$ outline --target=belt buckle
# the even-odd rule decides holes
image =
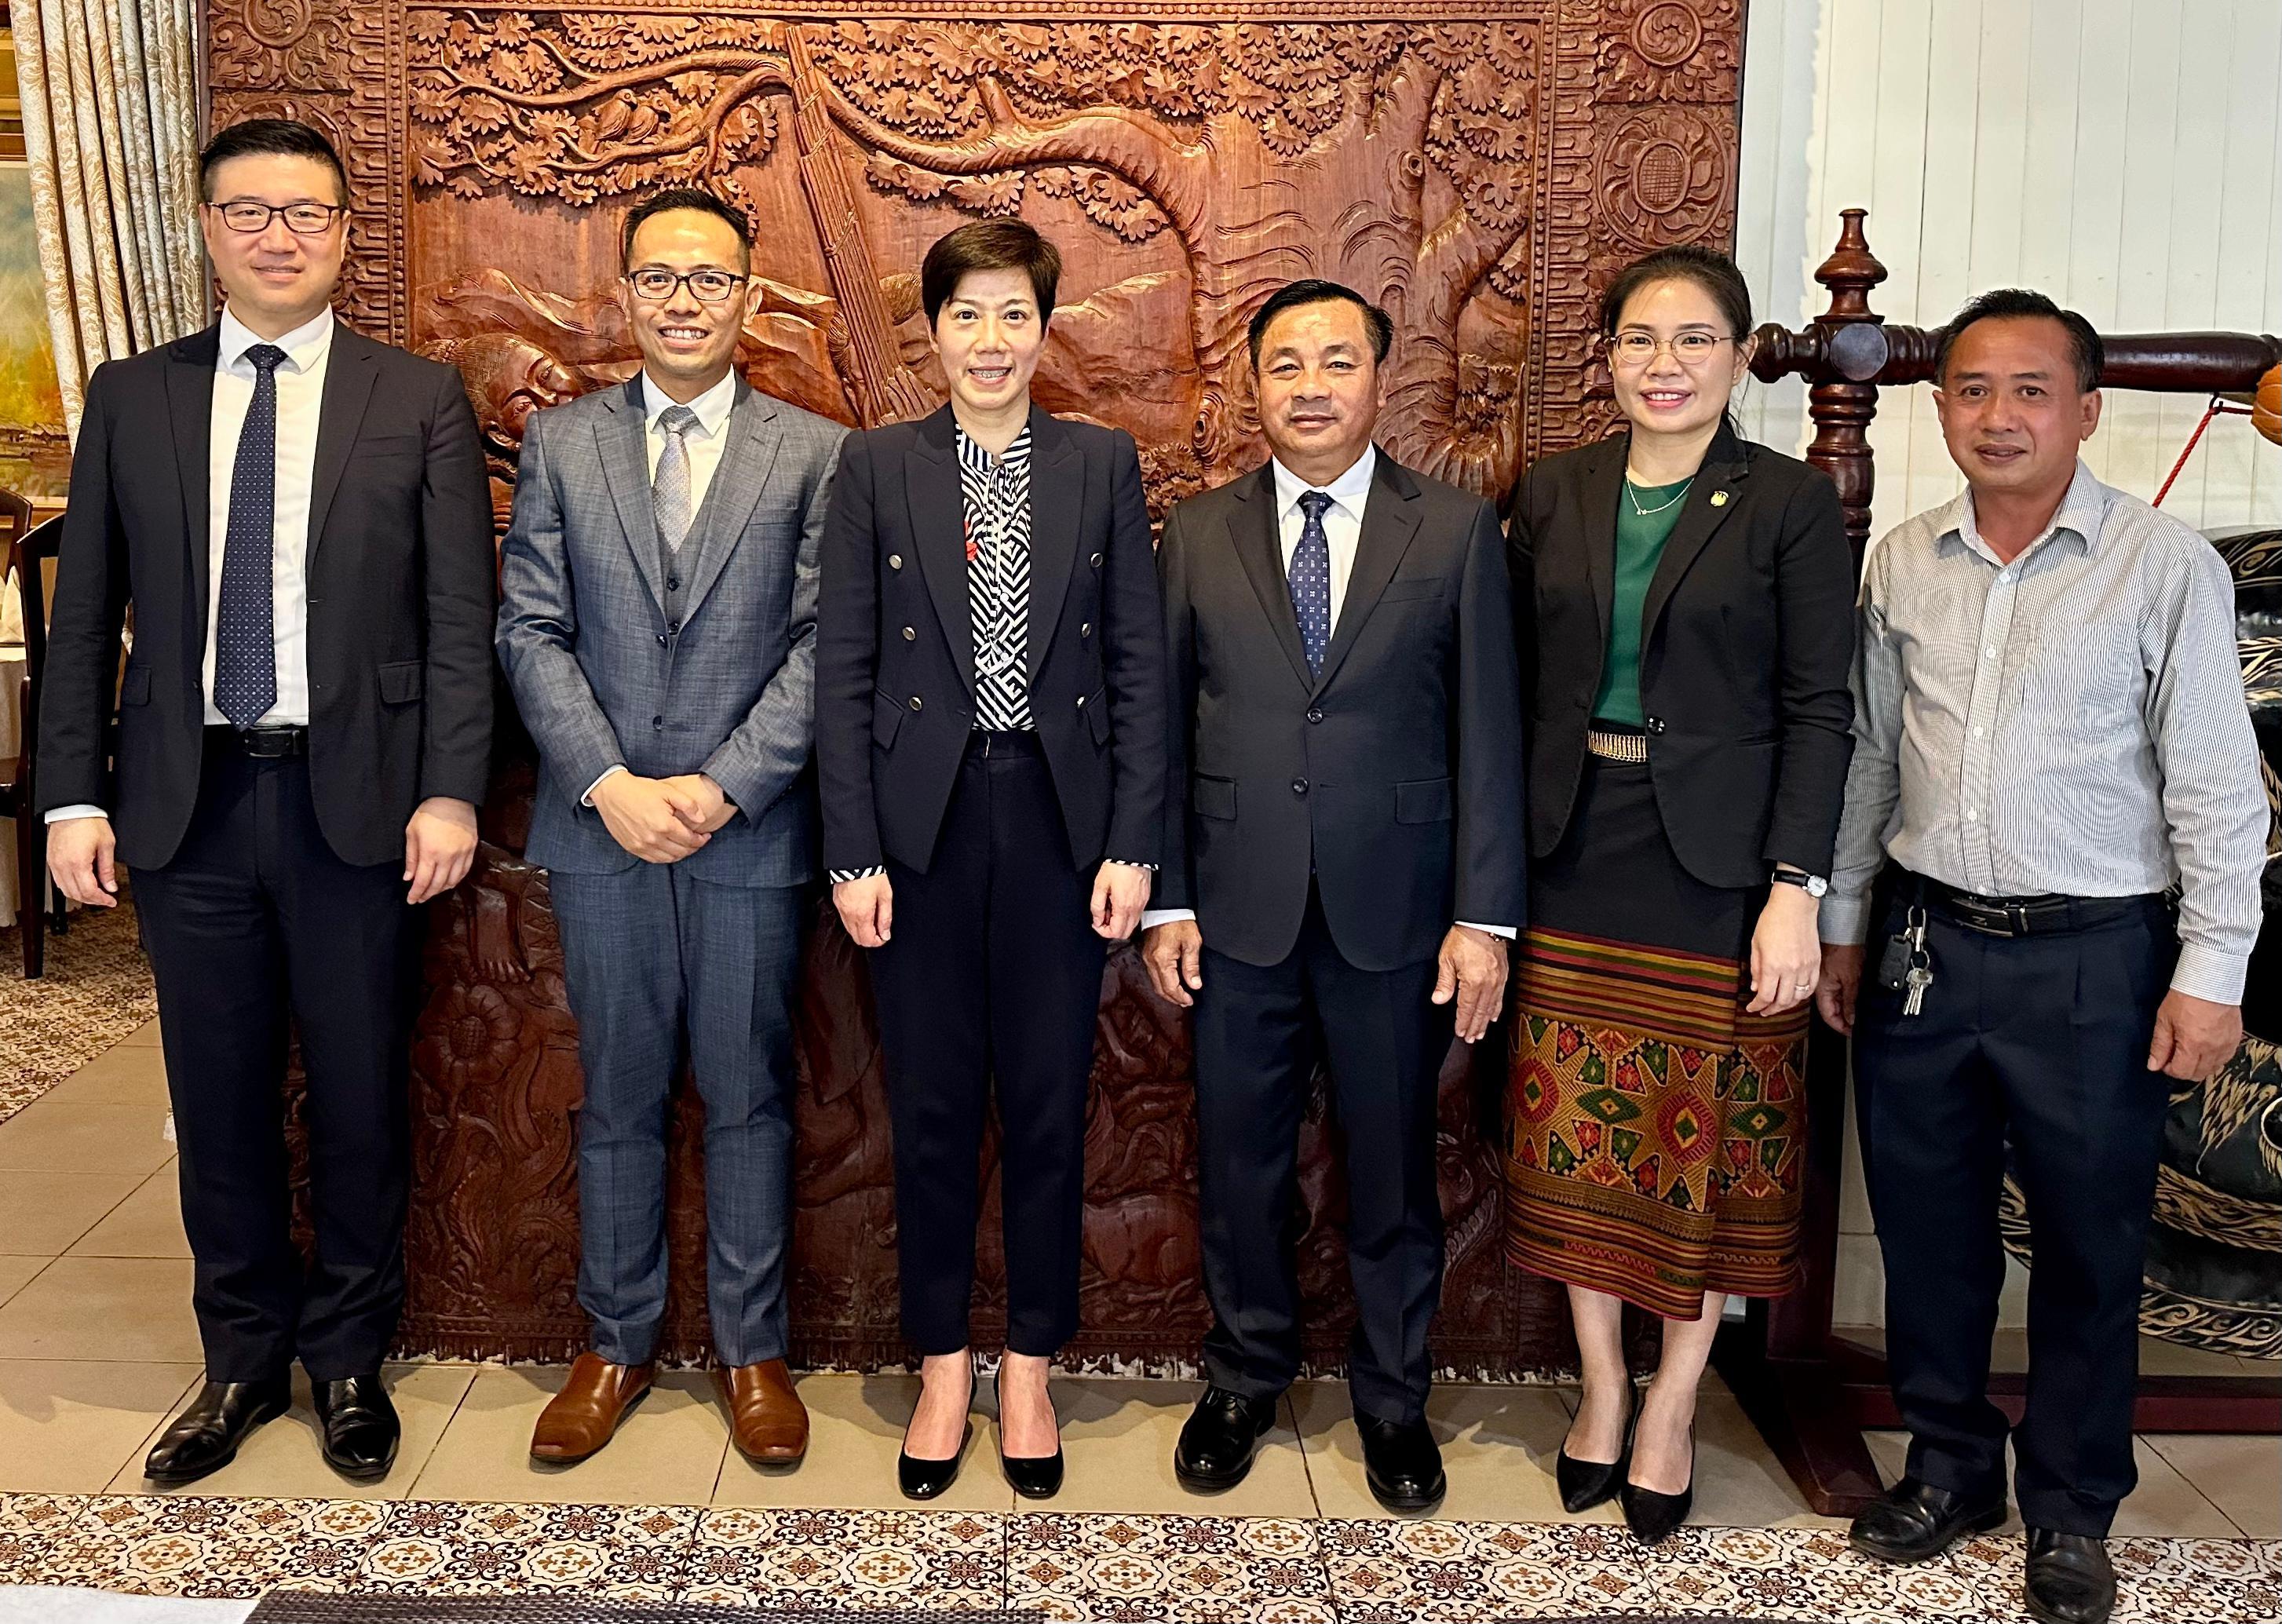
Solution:
[[[2029,913],[2025,905],[2018,903],[2007,903],[2004,910],[2012,927],[2010,934],[2015,936],[2022,936],[2031,933],[2031,928]]]

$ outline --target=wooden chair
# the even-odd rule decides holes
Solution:
[[[0,759],[0,816],[13,819],[19,922],[21,926],[24,975],[28,981],[43,975],[45,941],[51,910],[60,916],[60,897],[50,905],[45,863],[45,831],[36,815],[35,796],[38,706],[46,652],[46,563],[56,556],[62,530],[59,517],[34,526],[30,503],[13,493],[0,491],[0,526],[6,530],[5,573],[15,581],[21,603],[27,670],[12,694],[0,695],[0,703],[19,706],[19,743],[13,758]]]

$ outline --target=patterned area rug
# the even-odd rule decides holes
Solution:
[[[406,1598],[359,1594],[330,1595],[281,1590],[265,1598],[249,1616],[248,1624],[822,1624],[815,1610],[788,1611],[700,1604],[597,1602],[568,1596],[459,1598],[448,1597]],[[1045,1624],[1041,1613],[869,1608],[830,1612],[828,1624]]]
[[[61,1584],[185,1597],[254,1597],[278,1588],[407,1597],[575,1595],[584,1599],[802,1609],[1033,1612],[1051,1620],[1350,1624],[1600,1620],[1985,1624],[2022,1620],[2020,1539],[1979,1538],[1937,1562],[1897,1570],[1853,1556],[1836,1529],[1688,1529],[1653,1552],[1641,1550],[1619,1526],[898,1511],[851,1511],[19,1495],[0,1496],[0,1584]],[[2123,1624],[2265,1624],[2282,1615],[2282,1542],[2130,1538],[2115,1541]]]
[[[74,912],[67,934],[47,936],[43,977],[29,983],[22,979],[20,926],[0,929],[0,1030],[7,1037],[0,1048],[0,1122],[4,1122],[156,1015],[157,1006],[150,971],[140,950],[131,901],[114,909]]]

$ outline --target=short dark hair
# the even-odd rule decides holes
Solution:
[[[1729,337],[1740,341],[1752,331],[1751,301],[1746,281],[1732,260],[1724,253],[1696,245],[1678,245],[1653,251],[1630,263],[1615,276],[1603,294],[1600,310],[1600,330],[1604,338],[1616,335],[1626,304],[1646,287],[1668,281],[1684,281],[1696,284],[1715,302],[1731,328]]]
[[[1990,319],[2042,318],[2058,322],[2067,333],[2080,393],[2089,393],[2100,388],[2104,370],[2104,346],[2097,331],[2084,315],[2061,307],[2045,294],[2028,289],[2003,288],[1984,292],[1969,300],[1940,332],[1936,353],[1935,381],[1944,383],[1952,351],[1958,338],[1975,322]]]
[[[690,211],[708,214],[730,225],[749,268],[753,237],[750,223],[744,212],[710,191],[692,187],[672,187],[659,190],[630,209],[625,219],[622,236],[622,268],[630,267],[633,245],[639,228],[652,217],[671,212]]]
[[[1009,218],[978,221],[959,227],[936,240],[927,252],[920,271],[920,297],[928,324],[933,330],[943,307],[953,298],[961,281],[970,273],[997,270],[1018,270],[1028,276],[1042,322],[1052,319],[1063,262],[1059,250],[1027,221]]]
[[[296,120],[264,118],[244,120],[221,129],[210,139],[198,156],[198,181],[202,200],[213,202],[213,176],[219,166],[233,159],[254,155],[276,155],[307,158],[327,166],[336,177],[339,204],[345,208],[349,202],[349,184],[343,162],[330,141],[314,127]]]
[[[1374,362],[1384,362],[1391,349],[1395,330],[1390,315],[1351,288],[1326,279],[1307,278],[1288,283],[1270,296],[1252,316],[1246,331],[1251,363],[1257,371],[1266,331],[1276,317],[1287,311],[1309,305],[1337,301],[1352,303],[1362,311],[1371,341]]]

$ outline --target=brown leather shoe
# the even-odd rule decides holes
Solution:
[[[600,1450],[610,1441],[626,1412],[649,1391],[655,1367],[649,1364],[633,1366],[612,1364],[590,1350],[575,1360],[563,1389],[547,1403],[535,1427],[530,1451],[533,1459],[548,1464],[565,1465],[581,1461]]]
[[[784,1360],[779,1359],[745,1366],[715,1368],[714,1379],[729,1415],[733,1438],[739,1451],[756,1465],[783,1465],[796,1464],[803,1457],[809,1440],[809,1418],[804,1405],[796,1394]]]

